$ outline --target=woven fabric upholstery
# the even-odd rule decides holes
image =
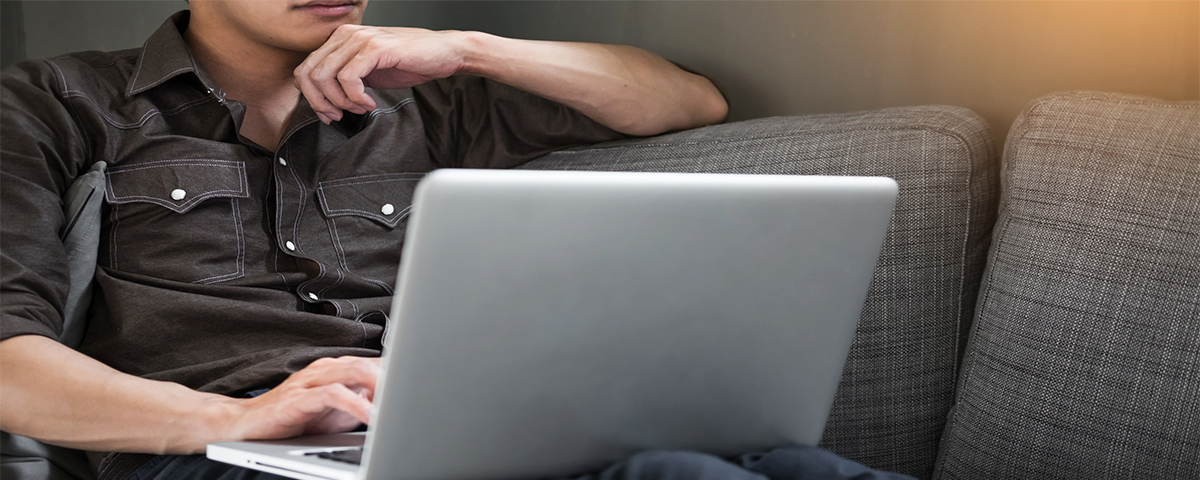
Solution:
[[[957,361],[970,316],[994,216],[996,190],[993,149],[986,124],[975,113],[956,107],[937,106],[889,109],[859,113],[762,119],[554,153],[525,165],[521,168],[594,170],[847,175],[876,175],[896,178],[901,192],[822,444],[839,454],[877,468],[926,477],[931,474],[938,442],[951,401]]]
[[[993,247],[979,296],[979,310],[964,361],[958,396],[945,434],[937,472],[940,478],[1036,479],[1057,478],[1200,479],[1200,104],[1164,101],[1123,95],[1081,92],[1051,95],[1032,102],[1010,131],[1002,176],[1004,188]]]

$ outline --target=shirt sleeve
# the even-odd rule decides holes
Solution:
[[[31,334],[57,338],[63,327],[63,310],[69,288],[69,275],[65,250],[59,236],[64,223],[62,196],[67,187],[79,172],[86,156],[86,139],[61,96],[62,84],[53,67],[45,61],[15,63],[0,74],[0,204],[0,340]]]
[[[626,136],[602,125],[572,108],[501,83],[475,76],[456,76],[422,84],[412,89],[424,124],[431,157],[439,166],[467,168],[509,168],[554,151],[569,147],[620,139]]]

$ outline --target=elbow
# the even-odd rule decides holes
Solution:
[[[700,126],[724,123],[728,118],[729,112],[729,106],[726,98],[722,90],[706,77],[694,75],[695,84],[692,97],[695,98],[694,115],[697,124],[689,128]]]
[[[729,110],[728,103],[716,88],[710,85],[711,91],[701,91],[694,95],[682,97],[657,109],[643,108],[636,109],[640,114],[622,117],[623,121],[609,122],[609,127],[623,134],[635,136],[650,136],[722,123],[727,119]]]
[[[725,97],[717,87],[706,78],[696,75],[690,92],[677,98],[672,121],[664,127],[664,131],[677,131],[691,129],[725,122],[729,114],[729,106]]]
[[[697,126],[710,125],[723,123],[728,120],[729,112],[729,106],[727,101],[723,94],[714,86],[708,82],[710,88],[702,101],[702,105],[699,110],[698,116],[699,122]]]
[[[644,92],[639,95],[621,97],[596,110],[609,113],[592,117],[612,129],[623,134],[635,136],[650,136],[696,128],[725,122],[729,114],[729,106],[723,93],[708,79],[698,75],[687,73],[687,80]]]

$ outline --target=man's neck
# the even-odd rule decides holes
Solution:
[[[294,83],[294,70],[306,57],[307,53],[284,50],[255,42],[220,24],[196,23],[195,19],[184,33],[184,38],[194,58],[224,92],[227,98],[245,103],[247,108],[240,130],[241,134],[268,149],[275,150],[301,95]]]
[[[265,45],[243,38],[235,31],[218,24],[200,23],[193,21],[184,33],[184,38],[194,58],[229,97],[246,103],[251,107],[278,108],[278,103],[285,100],[293,107],[299,93],[293,82],[293,70],[307,57],[306,53],[289,51]]]

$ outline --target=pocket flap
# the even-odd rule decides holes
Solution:
[[[212,198],[246,198],[249,194],[244,162],[212,159],[196,159],[192,160],[164,160],[109,167],[106,172],[107,179],[106,200],[112,204],[120,204],[138,202],[157,204],[179,213],[185,213],[200,202]]]
[[[362,176],[319,183],[317,194],[322,209],[327,217],[354,216],[369,218],[390,227],[394,227],[407,216],[411,209],[412,198],[416,185],[425,174],[407,173]]]

